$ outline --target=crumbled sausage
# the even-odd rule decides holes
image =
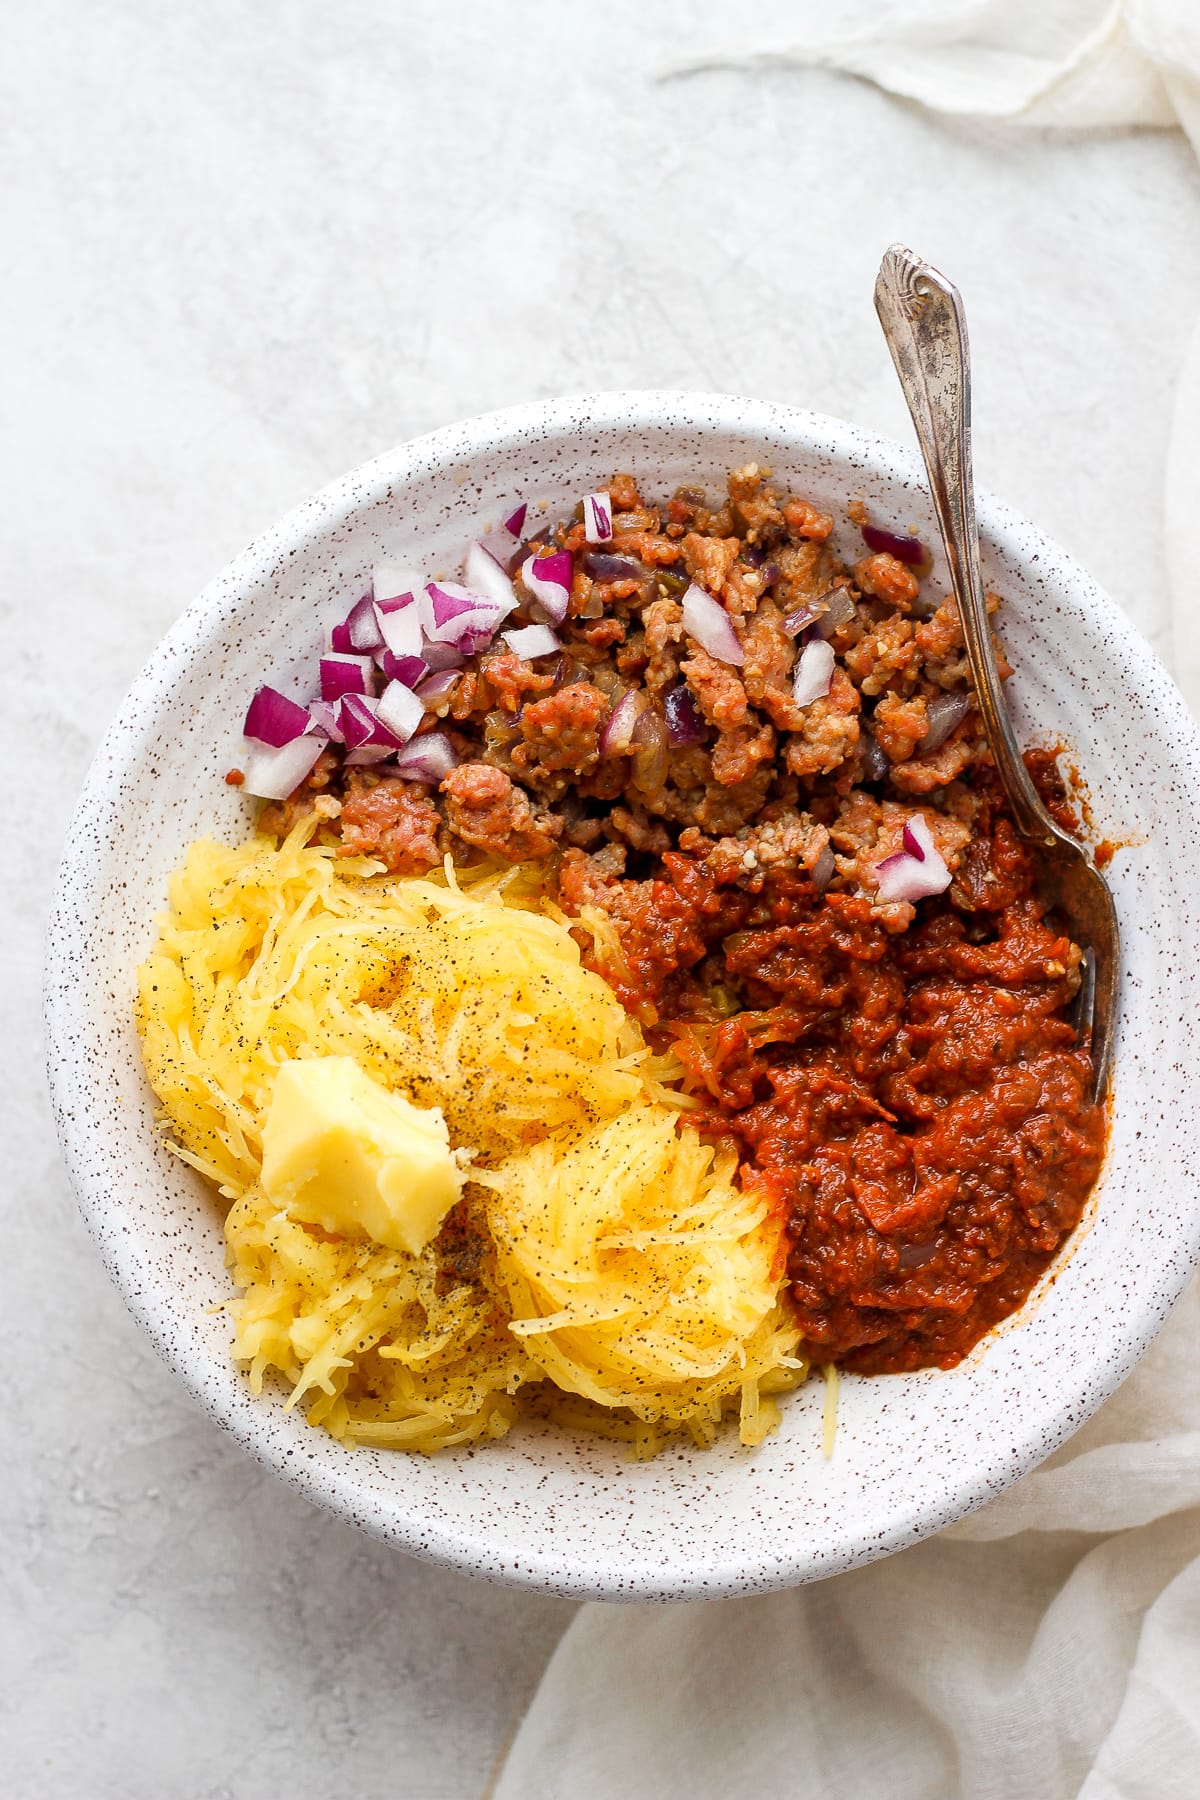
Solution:
[[[643,495],[633,474],[616,473],[608,483],[616,534],[602,549],[588,544],[581,521],[541,522],[531,540],[542,554],[569,551],[574,572],[567,617],[555,626],[560,657],[531,663],[498,639],[465,662],[432,708],[461,761],[436,794],[381,768],[348,769],[331,746],[293,796],[262,809],[261,828],[281,834],[315,812],[323,841],[340,838],[343,852],[377,854],[396,872],[429,868],[448,850],[461,861],[483,853],[514,861],[612,849],[649,858],[702,857],[748,893],[769,868],[802,874],[829,856],[825,832],[842,833],[840,887],[855,885],[847,834],[864,807],[873,845],[880,832],[878,807],[919,803],[958,831],[972,829],[972,788],[962,780],[985,756],[976,714],[926,752],[931,700],[969,685],[961,626],[953,599],[922,609],[917,572],[887,552],[862,556],[851,574],[837,558],[831,517],[800,495],[775,493],[768,469],[753,460],[732,471],[716,506],[696,486],[682,487],[667,503]],[[828,693],[801,707],[792,691],[800,635],[836,594],[840,597],[825,628],[836,660]],[[744,652],[740,665],[721,662],[684,630],[682,600],[693,580],[724,607]],[[518,577],[506,630],[540,622],[542,616]],[[599,752],[606,724],[623,704],[625,731]]]
[[[390,872],[403,875],[423,874],[439,862],[438,832],[441,822],[437,807],[429,797],[428,787],[392,777],[369,780],[367,771],[351,771],[340,815],[341,830],[340,855],[372,855],[383,861]]]
[[[803,726],[787,740],[786,765],[794,775],[804,778],[830,773],[852,754],[858,744],[860,733],[858,692],[841,667],[835,667],[829,692],[803,709]]]
[[[855,577],[861,592],[895,607],[906,608],[918,597],[920,590],[919,579],[910,567],[888,552],[879,552],[864,557],[855,566]]]
[[[515,863],[542,859],[549,854],[564,827],[562,819],[546,813],[535,815],[528,795],[500,770],[484,763],[470,762],[453,769],[440,786],[446,798],[447,821],[450,831],[468,844],[502,860]]]
[[[893,764],[903,762],[912,756],[915,748],[928,733],[927,703],[923,695],[906,699],[889,692],[878,702],[871,723],[875,740]]]
[[[597,761],[600,728],[610,708],[605,695],[589,683],[579,682],[525,706],[519,726],[525,742],[513,752],[513,761],[518,768],[551,772],[567,770],[580,774],[587,772]]]

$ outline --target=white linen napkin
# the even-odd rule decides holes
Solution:
[[[1120,1391],[1060,1453],[977,1514],[913,1550],[820,1584],[760,1598],[681,1606],[583,1607],[556,1652],[497,1781],[494,1800],[668,1800],[712,1796],[838,1800],[1191,1800],[1200,1794],[1200,1390],[1195,1373],[1200,1331],[1200,1288],[1193,1284],[1151,1352]],[[871,27],[836,40],[704,52],[679,70],[813,63],[851,73],[933,109],[1053,126],[1182,125],[1200,153],[1200,0],[926,0],[925,5],[880,5]],[[1195,710],[1200,702],[1200,557],[1192,540],[1200,496],[1200,331],[1179,380],[1166,483],[1164,531],[1172,601],[1174,670]]]

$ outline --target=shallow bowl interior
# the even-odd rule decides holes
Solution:
[[[212,1307],[228,1290],[216,1204],[201,1182],[161,1147],[130,1018],[135,966],[147,950],[169,872],[194,836],[245,833],[249,809],[221,779],[237,758],[246,699],[266,672],[311,671],[325,621],[345,609],[381,553],[453,575],[467,537],[522,498],[564,507],[623,467],[656,496],[697,477],[718,490],[727,469],[753,459],[840,519],[838,539],[848,559],[862,547],[845,520],[848,501],[862,498],[877,519],[934,533],[915,457],[828,417],[722,396],[623,394],[531,405],[453,427],[379,457],[322,492],[251,546],[176,624],[134,686],[96,759],[68,837],[51,930],[47,984],[51,1071],[59,1129],[81,1203],[128,1305],[185,1383],[254,1455],[318,1502],[413,1553],[502,1579],[578,1595],[645,1598],[746,1593],[819,1577],[910,1544],[986,1500],[1062,1442],[1116,1385],[1155,1333],[1200,1249],[1200,1193],[1193,1166],[1198,1121],[1187,1034],[1200,1011],[1200,923],[1194,903],[1200,857],[1200,742],[1173,685],[1128,623],[1072,560],[999,502],[980,498],[987,577],[1005,599],[1003,634],[1018,672],[1010,686],[1027,740],[1072,745],[1090,791],[1096,835],[1124,843],[1111,869],[1125,946],[1112,1145],[1091,1215],[1056,1275],[1024,1313],[955,1371],[843,1382],[835,1456],[822,1458],[820,1381],[791,1397],[781,1431],[752,1456],[727,1439],[707,1454],[680,1448],[632,1465],[614,1445],[529,1425],[489,1448],[427,1458],[342,1448],[271,1398],[254,1399],[228,1358],[229,1326]]]

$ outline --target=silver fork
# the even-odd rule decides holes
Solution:
[[[995,659],[981,573],[972,476],[970,368],[965,316],[959,291],[936,270],[903,246],[893,245],[884,256],[875,287],[876,308],[916,430],[947,556],[985,736],[1018,830],[1038,845],[1039,888],[1042,898],[1060,913],[1071,936],[1084,950],[1083,976],[1074,1014],[1081,1038],[1089,1043],[1093,1066],[1093,1099],[1103,1100],[1109,1080],[1119,974],[1119,930],[1110,890],[1083,847],[1053,821],[1032,783],[1015,737]]]

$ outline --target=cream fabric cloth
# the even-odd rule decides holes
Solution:
[[[914,1550],[821,1584],[762,1598],[672,1607],[584,1607],[561,1642],[498,1779],[495,1800],[706,1800],[706,1796],[843,1800],[1198,1800],[1200,1777],[1200,1290],[1194,1283],[1151,1352],[1121,1390],[1058,1455],[977,1514]],[[1063,127],[1183,126],[1200,151],[1200,0],[943,0],[880,8],[874,25],[849,38],[701,54],[680,70],[793,63],[843,69],[933,109]],[[1192,528],[1200,512],[1200,331],[1179,382],[1166,488],[1165,534],[1172,593],[1175,674],[1200,711],[1200,635],[1185,624],[1200,614],[1200,579]]]

